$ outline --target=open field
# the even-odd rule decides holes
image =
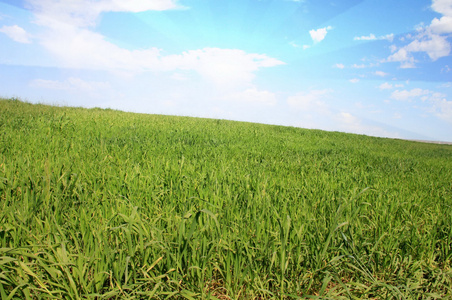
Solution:
[[[127,113],[111,110],[53,107],[2,99],[0,105],[0,291],[1,299],[280,299],[419,299],[452,298],[452,146],[386,139],[332,132],[218,120]]]

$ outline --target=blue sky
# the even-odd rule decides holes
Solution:
[[[21,98],[30,102],[74,106],[111,108],[134,112],[218,118],[356,133],[384,137],[446,141],[452,142],[452,0],[419,1],[367,0],[63,0],[0,0],[0,96]]]

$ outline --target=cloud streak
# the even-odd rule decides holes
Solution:
[[[91,0],[26,0],[27,5],[35,14],[37,18],[36,22],[42,24],[60,22],[70,24],[79,27],[91,27],[95,26],[99,16],[105,12],[135,12],[133,13],[148,11],[152,10],[157,11],[161,11],[175,9],[180,9],[185,8],[177,4],[177,1],[171,0],[130,0],[126,1],[116,0],[99,0],[95,1]]]
[[[9,26],[4,25],[6,26],[4,26],[0,28],[0,32],[4,33],[5,34],[13,40],[19,43],[22,43],[27,44],[31,43],[30,35],[22,28],[17,25]]]
[[[391,94],[391,98],[396,100],[403,101],[411,101],[411,99],[418,97],[424,96],[429,94],[430,92],[429,90],[425,90],[418,88],[414,88],[416,89],[406,90],[396,90]]]
[[[371,33],[370,35],[366,36],[354,37],[354,40],[372,41],[375,40],[387,40],[391,42],[392,42],[394,38],[394,34],[391,34],[393,33],[383,36],[377,37],[373,34]]]
[[[224,97],[224,100],[231,101],[246,102],[246,103],[262,105],[268,106],[272,106],[276,104],[277,100],[275,94],[269,91],[263,90],[259,90],[255,87],[251,87],[243,91],[232,94],[228,96]]]
[[[435,115],[439,118],[447,122],[452,124],[452,101],[448,101],[446,95],[442,93],[437,92],[426,89],[415,88],[410,90],[396,90],[392,92],[390,97],[395,100],[411,102],[415,100],[421,101],[430,105],[426,111]]]
[[[324,112],[328,110],[328,108],[323,99],[333,91],[329,89],[324,89],[322,90],[312,90],[308,92],[300,92],[293,96],[288,97],[287,102],[289,106],[298,110],[305,111],[319,111]]]

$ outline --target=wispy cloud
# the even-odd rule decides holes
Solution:
[[[432,108],[432,112],[441,119],[447,121],[447,122],[452,124],[452,101],[448,101],[444,96],[437,96],[439,97],[434,97],[430,100],[433,104]]]
[[[290,45],[295,48],[300,48],[303,47],[297,44],[293,41],[292,41],[288,43],[290,44]]]
[[[30,35],[22,28],[17,25],[9,26],[4,25],[6,26],[4,26],[0,28],[0,32],[1,32],[5,34],[13,40],[20,43],[31,43]]]
[[[324,111],[329,109],[323,100],[326,96],[333,91],[330,89],[324,89],[322,90],[312,90],[308,92],[300,92],[293,96],[288,97],[287,102],[290,106],[296,109],[300,110],[309,111],[309,110],[316,111]]]
[[[386,77],[385,76],[389,75],[389,74],[382,71],[376,71],[372,74],[382,77]]]
[[[426,112],[433,114],[439,118],[447,122],[452,124],[452,101],[447,100],[447,95],[437,92],[431,90],[418,88],[415,88],[410,90],[397,90],[391,93],[391,98],[395,100],[411,102],[416,100],[421,101],[430,105],[426,108]]]
[[[259,90],[255,87],[251,87],[243,91],[235,93],[228,95],[223,98],[225,100],[242,102],[254,104],[270,106],[275,105],[277,101],[275,94],[269,91],[263,90]]]
[[[392,42],[394,38],[394,34],[390,34],[378,37],[371,33],[367,36],[354,37],[354,40],[373,41],[371,40],[387,40],[391,42]]]
[[[410,101],[411,99],[427,95],[431,93],[429,90],[425,90],[418,88],[413,88],[415,89],[407,90],[397,90],[393,92],[392,91],[391,98],[393,99],[401,101]]]
[[[364,133],[368,135],[382,136],[389,137],[399,137],[398,133],[390,132],[380,127],[366,124],[357,116],[351,113],[346,111],[342,111],[333,115],[332,117],[335,121],[338,127],[334,129],[337,130],[339,129],[344,131],[358,134],[362,134]]]
[[[193,70],[197,72],[205,78],[219,85],[249,84],[254,79],[255,73],[261,68],[272,67],[285,64],[281,61],[263,54],[248,53],[242,50],[235,49],[203,48],[205,49],[187,51],[180,55],[172,55],[161,58],[162,68],[175,68],[189,70]]]
[[[401,88],[405,86],[402,84],[391,84],[387,82],[384,83],[377,87],[381,90],[387,90],[395,88]]]
[[[368,36],[354,37],[354,40],[375,40],[377,39],[375,35],[373,34],[371,34]]]
[[[359,69],[363,68],[366,68],[366,65],[362,64],[358,65],[359,64],[355,64],[351,67],[354,68]]]
[[[25,0],[27,4],[34,12],[39,23],[60,22],[66,23],[80,27],[90,27],[95,26],[100,14],[104,12],[140,12],[152,10],[157,11],[161,11],[173,9],[181,9],[183,6],[178,5],[176,0],[131,0],[127,1],[105,0],[89,1],[91,0],[68,0],[64,1],[58,0]]]

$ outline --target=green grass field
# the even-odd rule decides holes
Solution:
[[[421,299],[452,298],[452,146],[403,141],[332,132],[218,120],[127,113],[111,110],[72,108],[34,105],[13,99],[1,99],[0,106],[0,299],[373,299]]]

